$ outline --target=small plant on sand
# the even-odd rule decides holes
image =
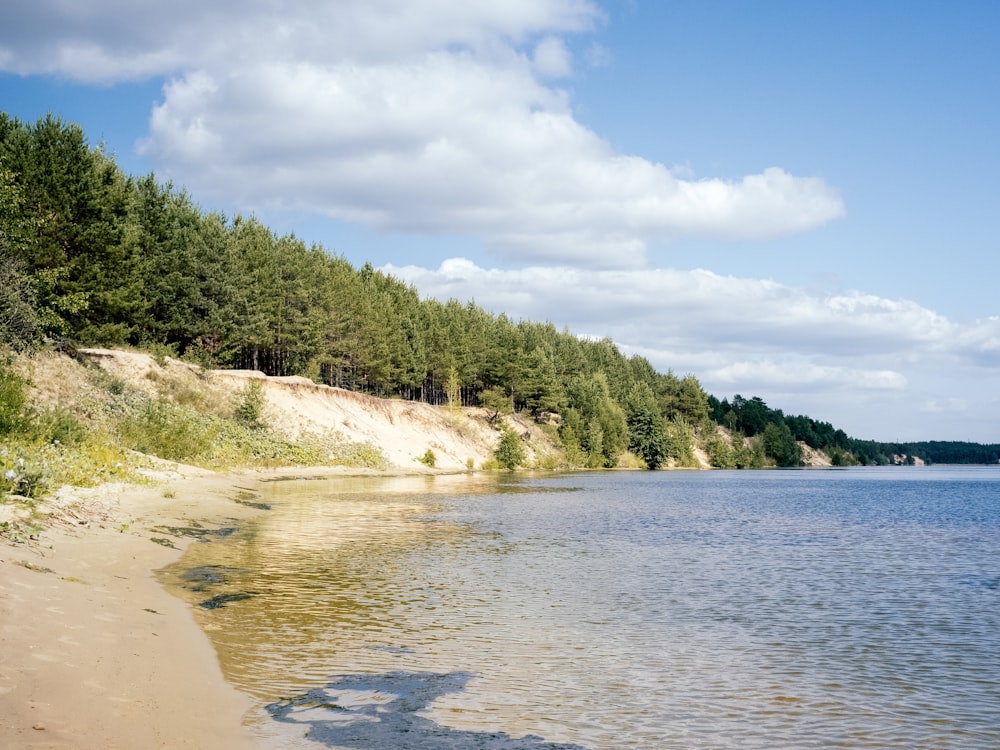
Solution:
[[[337,438],[329,448],[328,464],[333,465],[379,469],[384,469],[388,467],[389,463],[381,449],[371,443],[363,442],[356,442],[348,440],[338,433]]]
[[[0,360],[0,436],[10,435],[23,425],[23,414],[27,401],[27,395],[28,381],[10,369],[4,361]]]
[[[418,459],[422,463],[426,466],[430,468],[435,468],[437,459],[435,453],[429,447],[424,455]]]
[[[235,410],[236,421],[252,429],[264,429],[266,425],[264,418],[265,395],[261,381],[257,379],[251,379],[240,393],[240,399]]]
[[[209,454],[220,429],[210,419],[187,408],[177,406],[165,400],[150,401],[139,411],[125,419],[120,429],[125,447],[170,460],[183,461]]]

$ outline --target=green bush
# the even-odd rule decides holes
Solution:
[[[384,469],[388,467],[389,463],[381,449],[367,442],[356,442],[343,439],[330,450],[328,462],[332,465],[378,469]]]
[[[424,455],[420,458],[418,460],[425,465],[430,468],[434,468],[436,465],[436,456],[432,449],[427,449]]]
[[[5,221],[4,231],[0,233],[0,342],[17,351],[22,351],[31,347],[37,342],[39,331],[39,319],[34,288],[30,276],[26,271],[23,262],[6,254],[8,233],[11,228],[10,223]],[[0,170],[0,195],[4,192],[3,188],[10,186],[9,180],[13,175],[9,171]],[[0,197],[0,215],[7,209],[14,210],[8,196]]]
[[[704,447],[709,460],[710,465],[714,468],[723,469],[736,469],[736,459],[735,452],[731,443],[718,434],[714,432],[705,439]]]
[[[0,435],[10,435],[24,427],[24,412],[27,401],[27,391],[28,381],[14,372],[4,363],[0,362]]]
[[[169,460],[185,461],[208,455],[220,429],[211,419],[190,410],[162,400],[148,402],[143,409],[125,419],[121,429],[123,441],[128,448]]]
[[[240,393],[240,399],[235,410],[235,417],[238,422],[252,429],[264,429],[266,425],[264,418],[265,397],[262,382],[258,379],[251,379]]]
[[[526,459],[526,453],[520,435],[508,428],[505,428],[498,445],[494,452],[495,459],[501,468],[512,470],[523,464]]]
[[[83,442],[86,437],[86,430],[75,415],[60,405],[37,412],[27,432],[39,442],[72,445]]]

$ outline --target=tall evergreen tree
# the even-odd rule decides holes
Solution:
[[[637,382],[630,391],[626,403],[626,411],[628,430],[629,450],[644,460],[649,470],[659,469],[669,458],[669,448],[667,438],[666,421],[660,411],[654,393],[647,382]]]

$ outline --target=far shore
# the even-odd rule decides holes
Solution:
[[[153,573],[178,558],[190,541],[156,532],[157,527],[184,526],[196,521],[210,527],[261,512],[239,501],[238,492],[268,478],[338,473],[326,469],[218,474],[185,467],[164,474],[154,486],[111,484],[85,490],[65,489],[46,505],[51,520],[38,538],[22,545],[0,544],[0,735],[5,748],[123,748],[255,748],[259,743],[245,724],[252,701],[225,682],[212,645],[196,623],[187,604],[165,591]]]

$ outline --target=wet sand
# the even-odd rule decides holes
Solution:
[[[259,512],[236,502],[237,485],[254,486],[255,477],[205,475],[174,480],[154,487],[106,486],[83,496],[83,506],[64,507],[60,520],[27,545],[0,544],[0,745],[11,750],[26,748],[257,748],[258,742],[243,722],[253,703],[223,680],[214,650],[194,620],[188,606],[159,586],[153,571],[177,559],[192,540],[163,533],[157,527],[191,526],[193,521],[211,528]],[[171,541],[176,549],[151,541],[152,537]]]

